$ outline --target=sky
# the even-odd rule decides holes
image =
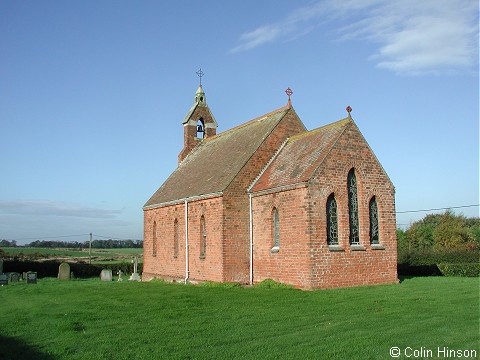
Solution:
[[[96,238],[143,239],[143,205],[177,166],[177,156],[183,145],[182,120],[192,105],[199,82],[196,72],[201,68],[204,74],[202,81],[208,104],[217,121],[219,133],[287,104],[286,87],[293,89],[292,106],[309,130],[345,117],[348,104],[354,120],[396,187],[397,226],[405,227],[429,213],[421,210],[451,208],[466,216],[478,216],[479,196],[479,103],[478,2],[470,0],[406,0],[222,1],[218,0],[192,1],[62,1],[4,0],[0,2],[0,239],[16,240],[19,245],[39,240],[87,241],[89,232]]]

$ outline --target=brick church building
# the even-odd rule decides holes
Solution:
[[[178,157],[179,166],[144,205],[144,258],[143,281],[160,278],[172,281],[196,282],[207,281],[252,284],[268,279],[306,289],[341,287],[397,282],[397,258],[394,186],[350,115],[351,109],[347,107],[348,117],[308,132],[290,102],[291,90],[287,89],[288,101],[287,105],[221,133],[216,133],[217,123],[207,104],[204,90],[200,84],[195,96],[195,102],[183,120],[184,146]]]

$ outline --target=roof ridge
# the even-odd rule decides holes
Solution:
[[[311,135],[319,131],[328,129],[329,128],[336,126],[340,126],[347,125],[351,122],[353,122],[353,120],[352,119],[347,117],[336,121],[332,123],[326,124],[314,129],[301,133],[295,135],[291,137],[292,142],[298,138],[301,138],[306,136]]]
[[[224,131],[213,136],[206,138],[206,140],[212,139],[212,140],[221,136],[244,127],[255,123],[259,121],[276,113],[286,110],[291,108],[287,106],[283,106],[283,107],[277,109],[270,112],[247,121],[243,123]]]

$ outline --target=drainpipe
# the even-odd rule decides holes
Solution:
[[[250,285],[254,284],[253,283],[253,222],[252,201],[252,195],[253,194],[249,193],[249,224],[250,244]]]
[[[188,199],[185,199],[184,203],[185,207],[185,259],[186,263],[185,268],[186,266],[185,273],[185,277],[184,281],[186,285],[189,278],[189,255],[188,234]]]

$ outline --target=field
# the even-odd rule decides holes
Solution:
[[[65,248],[48,248],[26,247],[2,247],[7,256],[18,256],[26,258],[30,258],[39,260],[44,259],[58,259],[68,261],[89,261],[89,249]],[[143,253],[143,248],[125,248],[103,249],[96,249],[92,248],[91,253],[92,263],[104,263],[119,262],[127,260],[130,261],[134,256],[138,256],[140,262],[142,261],[141,257]]]
[[[400,349],[402,359],[406,359],[415,351],[426,358],[437,358],[437,347],[480,353],[479,342],[479,278],[428,277],[404,279],[400,284],[304,292],[295,289],[255,286],[247,289],[227,284],[221,285],[206,284],[198,285],[169,284],[158,281],[143,283],[125,281],[107,283],[94,279],[63,282],[50,278],[40,279],[36,285],[14,283],[0,288],[0,359],[391,359],[390,349],[395,346]],[[422,351],[431,350],[433,355]]]

